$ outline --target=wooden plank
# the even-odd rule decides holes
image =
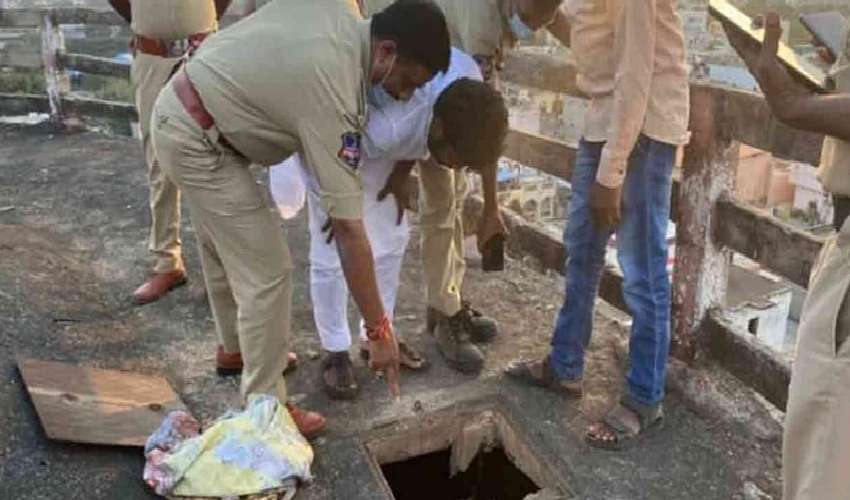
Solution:
[[[730,139],[738,140],[759,149],[772,152],[776,157],[818,165],[823,136],[794,129],[783,124],[776,119],[761,94],[715,84],[692,83],[692,92],[709,92],[716,103],[716,116],[719,132]],[[577,97],[583,97],[575,84],[576,70],[575,65],[568,57],[551,55],[525,49],[511,52],[507,57],[502,77],[505,81],[537,89],[563,93]]]
[[[74,53],[60,53],[57,57],[62,68],[75,70],[83,73],[117,77],[127,79],[130,77],[130,65],[116,62],[106,58]]]
[[[41,20],[46,12],[53,12],[58,24],[89,24],[112,25],[125,25],[126,23],[118,14],[111,10],[76,7],[58,7],[56,8],[31,8],[9,9],[0,9],[0,27],[35,27],[41,25]]]
[[[118,119],[124,119],[132,121],[137,120],[137,112],[134,105],[130,103],[103,100],[99,99],[67,96],[62,101],[63,109],[72,114],[84,117],[94,117]],[[50,104],[46,95],[36,94],[0,93],[0,113],[8,115],[23,115],[31,112],[44,113],[50,113]]]
[[[0,93],[0,114],[9,115],[25,115],[32,112],[39,113],[49,113],[50,107],[47,95],[38,94]]]
[[[124,119],[131,121],[138,121],[137,111],[134,105],[130,103],[111,101],[93,98],[87,98],[72,96],[65,96],[62,101],[64,109],[70,113],[85,118],[86,116],[103,118]]]
[[[130,446],[144,446],[146,440],[159,426],[167,412],[186,408],[164,378],[119,371],[81,367],[66,363],[43,361],[28,359],[18,359],[18,366],[45,431],[49,439],[79,443]]]
[[[570,181],[577,154],[576,148],[560,141],[539,135],[517,130],[511,129],[506,137],[503,156],[510,158],[522,164],[567,181]]]
[[[126,21],[111,9],[99,9],[83,7],[65,7],[37,8],[24,8],[0,9],[0,27],[38,27],[45,12],[53,12],[59,24],[74,24],[107,25],[126,26]],[[231,24],[239,20],[240,16],[225,14],[220,24],[224,26]]]
[[[516,84],[538,89],[561,93],[575,97],[587,97],[576,85],[577,68],[571,57],[557,56],[541,53],[532,49],[521,49],[508,52],[505,58],[505,64],[500,76],[506,81]]]
[[[524,165],[566,181],[570,182],[577,155],[577,149],[572,146],[558,140],[527,132],[511,129],[506,138],[503,156],[519,162]],[[680,180],[674,178],[672,188],[670,220],[677,221]]]
[[[0,67],[19,69],[40,69],[43,64],[41,54],[36,51],[27,51],[17,48],[0,52]]]
[[[808,287],[810,272],[823,246],[823,240],[808,233],[785,224],[779,220],[754,208],[730,199],[722,199],[716,203],[713,231],[715,241],[758,262],[762,266],[804,288]]]

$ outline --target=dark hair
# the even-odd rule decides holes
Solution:
[[[434,113],[441,121],[445,138],[461,158],[466,166],[479,167],[495,163],[501,155],[508,128],[508,112],[501,94],[490,86],[482,82],[466,78],[462,78],[454,82],[441,93],[434,106]]]
[[[450,41],[448,29],[444,15],[440,8],[430,0],[397,0],[384,10],[373,15],[371,19],[371,36],[381,40],[392,40],[396,42],[399,56],[423,65],[434,74],[447,71],[450,59]]]
[[[535,0],[535,8],[551,9],[553,10],[559,7],[563,0]]]

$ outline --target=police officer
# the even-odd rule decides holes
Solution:
[[[799,325],[797,349],[789,388],[783,447],[783,500],[810,500],[850,498],[850,392],[847,388],[850,383],[850,225],[845,214],[837,213],[835,222],[837,233],[828,238],[813,269]],[[826,189],[845,195],[850,194],[850,65],[850,35],[845,41],[845,50],[840,55],[831,76],[836,85],[836,93],[814,94],[789,75],[776,56],[782,31],[779,15],[774,13],[766,15],[763,47],[753,43],[732,26],[724,25],[730,41],[758,81],[768,103],[778,119],[793,127],[827,135],[819,175]]]
[[[154,101],[165,84],[175,65],[186,52],[195,48],[208,36],[217,29],[218,20],[230,4],[231,0],[110,0],[110,4],[131,26],[133,34],[131,45],[134,55],[131,70],[131,81],[139,117],[143,148],[147,165],[150,194],[149,201],[151,220],[148,249],[155,261],[153,271],[148,280],[133,293],[133,301],[137,304],[144,304],[158,300],[172,289],[184,284],[186,280],[180,242],[180,204],[178,187],[165,176],[155,156],[151,142],[149,123]]]
[[[218,332],[225,351],[241,350],[244,366],[241,391],[245,399],[251,394],[271,394],[286,402],[286,384],[281,376],[288,342],[292,285],[292,263],[278,225],[249,169],[250,162],[273,166],[297,151],[306,159],[319,185],[322,206],[330,217],[347,281],[366,325],[372,368],[385,371],[397,396],[398,348],[376,284],[373,259],[362,220],[363,196],[358,171],[369,86],[380,85],[396,99],[407,100],[415,89],[449,66],[449,35],[442,12],[430,2],[401,0],[364,22],[353,0],[290,0],[270,2],[258,13],[211,37],[171,80],[155,103],[152,121],[154,148],[168,175],[186,196],[199,242],[206,286]],[[322,416],[289,406],[294,419],[304,435],[315,434],[325,425]]]
[[[476,373],[483,366],[484,355],[475,344],[488,341],[496,335],[497,323],[473,309],[469,303],[462,300],[462,288],[465,271],[464,234],[462,218],[464,202],[468,189],[466,171],[441,168],[430,159],[431,165],[419,170],[420,196],[421,253],[426,282],[428,306],[427,327],[435,336],[439,350],[448,364],[459,371]],[[537,30],[547,26],[559,40],[567,41],[569,36],[563,14],[558,8],[562,0],[434,0],[444,11],[449,28],[452,45],[475,57],[486,81],[492,81],[503,54],[519,41],[532,38]],[[506,232],[496,197],[496,165],[481,170],[485,206],[478,233],[479,250],[492,238]],[[397,197],[403,195],[407,180],[404,170],[396,169],[388,182],[388,187]],[[378,12],[392,0],[359,0],[366,15]]]

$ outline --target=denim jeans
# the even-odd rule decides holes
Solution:
[[[670,339],[670,284],[667,269],[668,250],[666,238],[670,208],[672,173],[676,151],[675,146],[641,136],[631,155],[623,187],[621,224],[617,229],[618,259],[624,275],[623,294],[633,319],[630,341],[630,367],[627,375],[628,399],[639,405],[655,406],[663,400]],[[572,197],[564,236],[567,252],[565,301],[559,312],[552,341],[551,363],[557,376],[563,379],[577,380],[583,376],[585,350],[590,341],[593,325],[594,304],[605,262],[606,246],[614,230],[598,230],[593,224],[589,203],[590,191],[595,182],[604,143],[581,141],[572,180]]]

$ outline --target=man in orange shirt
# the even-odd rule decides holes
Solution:
[[[606,245],[616,231],[619,262],[624,274],[624,297],[633,317],[627,391],[620,404],[606,417],[589,428],[585,439],[595,447],[619,449],[661,423],[670,332],[670,284],[667,269],[667,235],[673,169],[677,146],[688,142],[689,88],[683,31],[675,0],[568,0],[565,5],[570,32],[570,45],[578,63],[578,86],[591,98],[572,180],[573,193],[565,236],[568,258],[566,269],[566,299],[556,321],[551,354],[542,360],[518,364],[508,372],[518,378],[577,397],[581,395],[585,350],[591,338],[594,303],[605,261]]]

